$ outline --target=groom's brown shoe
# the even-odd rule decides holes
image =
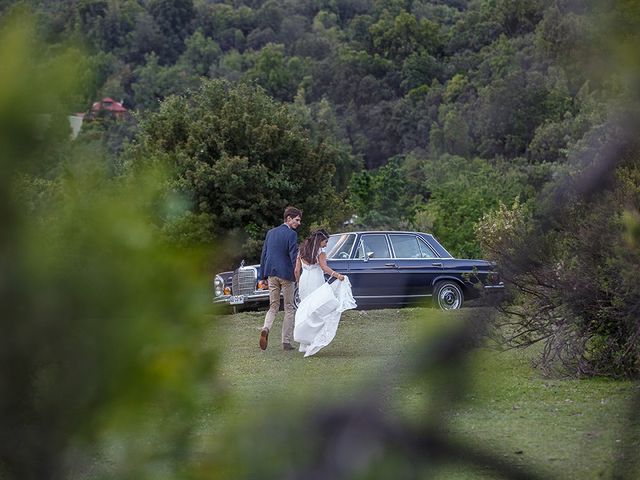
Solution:
[[[265,327],[264,326],[261,330],[260,334],[259,345],[261,349],[262,350],[266,350],[268,343],[269,328]]]

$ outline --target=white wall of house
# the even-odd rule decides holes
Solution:
[[[71,128],[71,139],[76,139],[81,129],[83,120],[82,116],[71,115],[73,116],[68,116],[69,123]]]

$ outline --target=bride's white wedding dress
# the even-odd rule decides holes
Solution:
[[[313,355],[332,341],[336,333],[342,312],[348,309],[356,308],[356,303],[353,297],[349,280],[346,276],[343,281],[336,280],[331,284],[325,282],[323,272],[319,264],[309,265],[302,262],[302,272],[298,288],[301,301],[295,314],[294,340],[300,343],[300,351],[305,353],[305,357]]]

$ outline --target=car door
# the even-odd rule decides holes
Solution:
[[[435,278],[442,273],[444,266],[443,261],[434,250],[418,235],[411,233],[388,234],[396,262],[397,268],[396,282],[403,292],[407,302],[418,302],[432,296],[432,285]]]
[[[398,298],[402,296],[402,292],[398,287],[396,281],[397,270],[395,259],[393,259],[387,235],[380,233],[361,234],[349,265],[349,277],[352,284],[354,297],[362,303],[387,303],[391,304],[398,303]]]

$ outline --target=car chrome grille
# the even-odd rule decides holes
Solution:
[[[245,269],[239,269],[234,272],[232,280],[232,295],[241,295],[254,294],[256,287],[256,271],[252,268],[247,268]]]

